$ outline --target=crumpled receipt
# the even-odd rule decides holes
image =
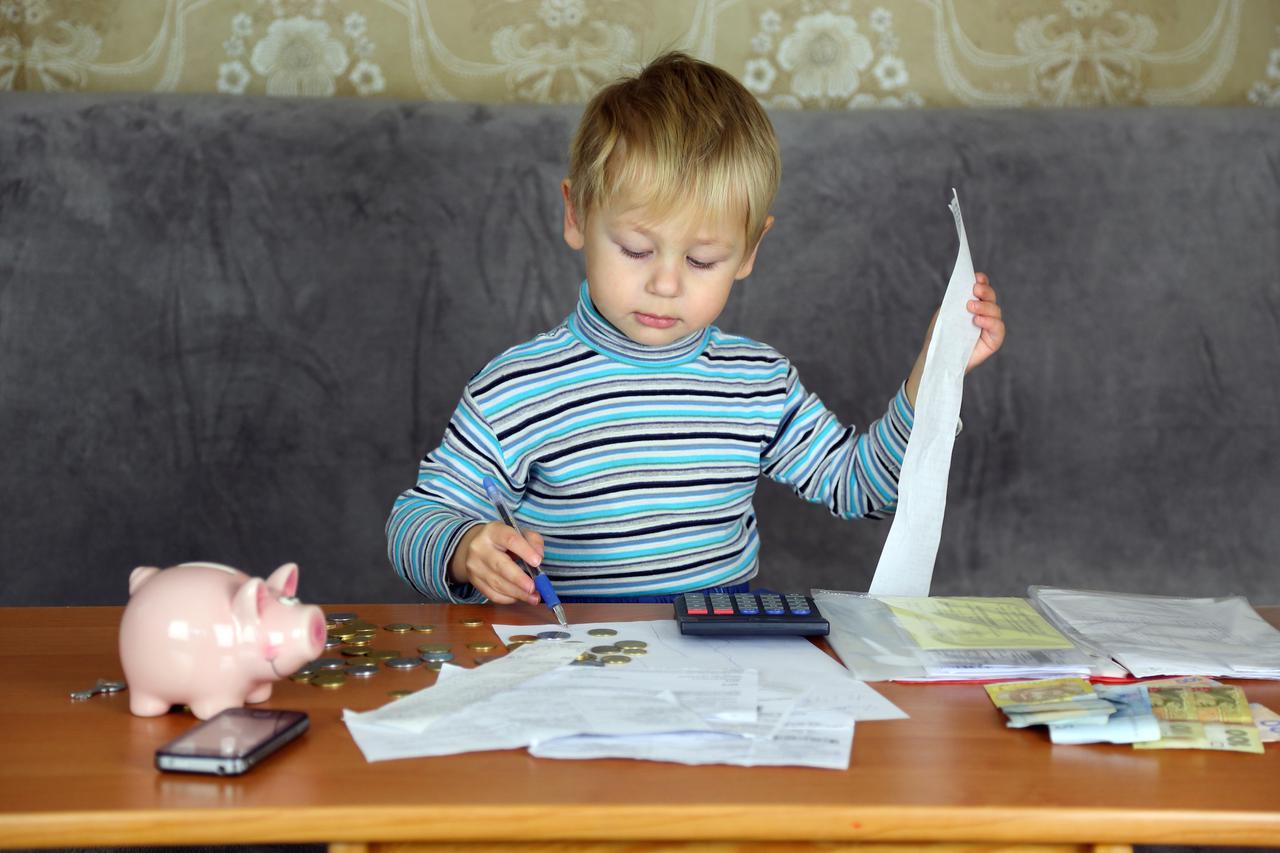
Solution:
[[[913,426],[900,473],[897,511],[868,591],[872,595],[928,596],[942,528],[951,456],[959,419],[965,370],[980,332],[965,304],[973,297],[975,273],[955,189],[949,207],[955,220],[959,241],[958,255],[945,292],[926,355],[926,362],[916,398]]]

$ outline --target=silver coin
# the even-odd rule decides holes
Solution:
[[[539,639],[551,639],[558,640],[569,639],[572,635],[568,632],[551,630],[540,632],[536,635]]]
[[[420,659],[428,663],[435,662],[442,662],[454,660],[454,654],[450,651],[444,651],[442,652],[425,652],[420,655]]]
[[[357,618],[357,614],[353,612],[336,612],[325,615],[326,621],[333,623],[343,623],[355,621]]]
[[[337,658],[323,657],[312,662],[312,666],[320,670],[336,670],[343,669],[346,665],[347,661]]]
[[[420,666],[422,662],[419,658],[397,657],[385,661],[386,666],[393,669],[399,669],[403,670],[412,669]]]
[[[586,660],[580,660],[576,659],[570,662],[569,666],[580,666],[599,667],[603,667],[604,663],[600,660],[596,659]]]
[[[371,677],[377,674],[379,668],[376,664],[370,663],[368,664],[356,664],[347,667],[345,671],[350,675],[354,677],[361,678]]]

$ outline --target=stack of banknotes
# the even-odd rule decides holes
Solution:
[[[1263,753],[1263,742],[1280,741],[1280,718],[1261,704],[1249,705],[1242,688],[1225,685],[1206,677],[1192,676],[1129,684],[1094,685],[1081,678],[1058,678],[994,684],[985,687],[993,703],[1007,715],[1009,728],[1047,725],[1052,742],[1062,744],[1107,743],[1133,744],[1135,749],[1200,749]]]

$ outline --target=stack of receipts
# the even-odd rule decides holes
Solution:
[[[828,641],[854,676],[862,680],[950,681],[1064,677],[1097,674],[1103,662],[1083,649],[1046,620],[1026,599],[1008,598],[876,596],[826,590],[812,590],[813,599],[832,626]]]
[[[524,747],[534,756],[553,758],[632,758],[693,764],[790,765],[837,769],[848,768],[855,720],[903,719],[907,715],[803,638],[683,637],[673,620],[573,625],[567,637],[520,645],[502,657],[472,669],[445,665],[434,685],[369,712],[344,711],[345,724],[368,761]],[[644,642],[647,653],[621,666],[579,666],[574,660],[598,640],[587,633],[593,629],[612,629],[623,637]],[[493,626],[504,644],[516,633],[556,632],[559,626]]]
[[[1113,659],[1133,676],[1186,675],[1273,679],[1280,678],[1280,631],[1264,621],[1243,597],[1209,598],[1188,598],[1071,590],[1048,587],[1031,587],[1031,599],[1082,646]]]

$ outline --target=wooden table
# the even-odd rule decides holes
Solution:
[[[483,850],[504,843],[521,850],[802,850],[875,849],[942,842],[956,850],[1160,844],[1280,845],[1280,747],[1272,745],[1265,756],[1197,751],[1136,751],[1124,745],[1054,746],[1041,728],[1010,731],[978,685],[876,685],[910,720],[858,723],[849,771],[681,765],[625,760],[563,761],[537,759],[515,750],[367,764],[340,720],[341,708],[367,710],[385,703],[390,689],[425,687],[435,676],[424,669],[387,673],[331,691],[284,680],[266,706],[306,710],[312,727],[304,737],[244,777],[226,779],[162,773],[153,768],[154,749],[195,723],[185,713],[142,719],[128,713],[127,693],[71,703],[68,692],[121,674],[115,642],[121,608],[0,608],[4,702],[0,703],[0,847],[328,842],[334,851],[405,849],[390,842],[421,842],[433,849]],[[547,621],[544,608],[424,605],[351,605],[324,608],[353,610],[372,623],[426,622],[469,663],[464,643],[494,636],[487,623],[534,624]],[[570,605],[571,622],[668,618],[669,605]],[[1280,683],[1247,683],[1249,699],[1280,709]],[[382,634],[376,646],[408,650],[429,636]],[[465,616],[485,619],[482,629],[461,626]],[[1266,608],[1268,619],[1280,619],[1280,608]]]

